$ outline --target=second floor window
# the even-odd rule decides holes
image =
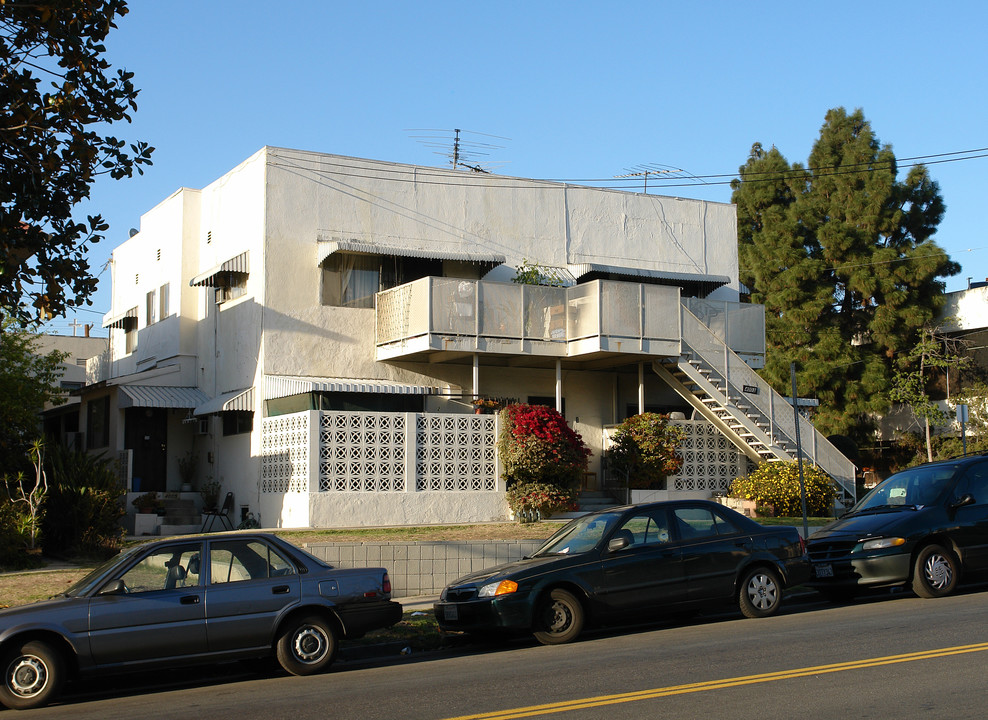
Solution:
[[[246,295],[246,275],[236,274],[231,273],[224,284],[217,285],[215,288],[215,303],[220,304]]]
[[[337,252],[329,256],[323,264],[322,273],[321,304],[327,306],[366,308],[374,308],[374,296],[377,292],[430,275],[439,276],[443,275],[442,259],[404,257]]]
[[[158,291],[159,309],[158,319],[162,320],[166,318],[170,315],[170,309],[169,305],[170,299],[170,287],[168,282],[160,287]]]
[[[157,322],[158,318],[158,313],[157,290],[155,289],[147,293],[146,298],[146,319],[147,325],[151,325]]]

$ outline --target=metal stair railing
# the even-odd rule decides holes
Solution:
[[[710,377],[724,382],[721,405],[740,421],[742,415],[757,424],[759,419],[766,427],[764,433],[770,440],[769,446],[785,452],[791,459],[795,459],[797,417],[804,459],[815,464],[833,479],[845,505],[855,502],[855,466],[805,418],[795,413],[789,401],[777,392],[685,307],[680,305],[683,353],[710,373]],[[736,408],[739,401],[749,407],[744,411]],[[685,362],[681,355],[680,366]]]

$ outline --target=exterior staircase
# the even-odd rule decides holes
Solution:
[[[581,492],[579,499],[579,514],[588,513],[616,506],[620,504],[610,493],[603,491],[591,491],[585,490]]]
[[[653,361],[653,370],[685,399],[702,416],[713,424],[754,462],[797,460],[797,443],[805,461],[815,464],[833,479],[839,503],[848,508],[855,500],[855,466],[804,418],[795,413],[789,400],[778,393],[685,307],[681,305],[682,325],[681,357],[670,361]]]

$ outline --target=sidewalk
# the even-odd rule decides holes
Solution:
[[[401,604],[404,612],[410,612],[419,611],[431,613],[433,609],[433,604],[439,600],[438,594],[433,596],[419,596],[400,598],[392,598],[392,600]]]

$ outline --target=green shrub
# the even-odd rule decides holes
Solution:
[[[608,454],[610,465],[619,476],[627,477],[629,487],[640,489],[663,489],[665,478],[678,472],[684,462],[676,449],[686,435],[682,427],[670,424],[668,416],[655,413],[643,413],[626,419],[617,429],[613,437],[613,444]]]
[[[569,427],[562,415],[555,410],[544,406],[520,404],[509,405],[500,412],[501,426],[498,447],[507,487],[511,488],[517,483],[545,483],[565,489],[579,487],[586,471],[591,452],[580,436]]]
[[[802,516],[798,463],[794,462],[762,462],[750,475],[733,480],[729,493],[731,497],[754,500],[759,507],[773,506],[775,516]],[[804,464],[803,473],[808,515],[820,517],[832,515],[836,491],[830,477],[816,466]]]
[[[125,533],[120,521],[125,514],[123,503],[125,493],[113,469],[111,461],[103,457],[58,447],[49,452],[49,494],[46,500],[46,511],[42,529],[42,543],[44,551],[51,554],[82,554],[103,555],[110,554],[118,549]]]
[[[507,502],[519,522],[532,522],[542,519],[546,519],[558,512],[572,511],[578,509],[577,499],[579,494],[578,490],[564,489],[554,485],[543,483],[516,483],[507,492]]]
[[[28,552],[29,542],[25,531],[27,522],[26,514],[5,496],[0,489],[0,570],[9,571],[38,567],[43,564],[38,554]]]
[[[941,435],[936,435],[931,438],[931,443],[934,461],[949,459],[962,456],[966,445],[967,454],[988,450],[988,437],[968,435],[965,439],[957,436]],[[908,456],[902,467],[896,468],[898,470],[929,462],[928,458],[925,437],[915,433],[906,433],[897,439],[897,443],[903,454]]]

